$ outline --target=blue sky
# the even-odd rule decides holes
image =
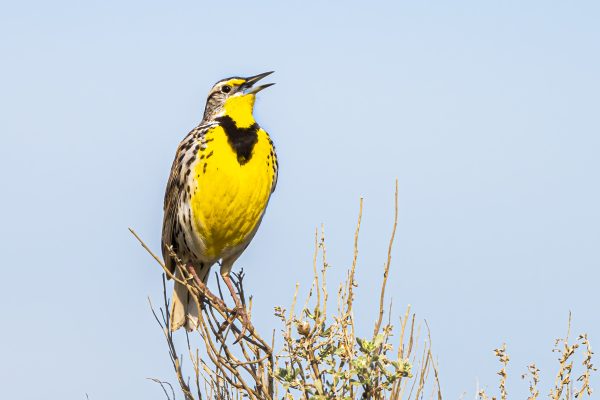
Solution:
[[[546,388],[555,374],[553,339],[565,333],[569,309],[573,312],[573,332],[588,332],[593,344],[599,345],[598,282],[600,278],[600,120],[600,27],[598,2],[521,1],[331,2],[228,2],[224,5],[197,2],[113,1],[5,2],[0,13],[0,133],[0,172],[4,190],[0,202],[3,286],[0,296],[3,320],[0,332],[0,393],[3,398],[130,398],[164,398],[159,388],[145,377],[173,378],[165,344],[147,306],[147,295],[158,301],[161,291],[160,271],[126,231],[133,226],[152,248],[159,249],[164,187],[177,143],[201,118],[206,94],[214,82],[230,75],[250,75],[273,69],[276,85],[260,94],[255,116],[276,142],[281,167],[278,186],[258,235],[238,263],[247,271],[247,289],[254,294],[256,327],[268,331],[277,326],[271,307],[289,303],[296,281],[306,287],[310,279],[314,228],[325,224],[332,282],[340,281],[351,261],[353,233],[360,196],[365,199],[359,262],[356,317],[369,332],[392,219],[394,179],[399,179],[400,218],[389,288],[398,316],[408,303],[431,327],[445,398],[454,399],[480,385],[496,386],[498,365],[491,351],[506,340],[512,364],[509,394],[525,393],[527,384],[518,378],[530,361],[538,361]]]

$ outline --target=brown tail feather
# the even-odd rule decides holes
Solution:
[[[172,300],[170,323],[171,331],[177,331],[180,327],[185,326],[186,330],[191,331],[195,330],[198,326],[199,311],[197,302],[187,289],[186,286],[178,282],[175,282]],[[206,284],[210,270],[210,267],[207,268],[201,267],[194,267],[199,278]]]

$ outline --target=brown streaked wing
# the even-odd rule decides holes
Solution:
[[[176,266],[167,248],[169,245],[173,246],[174,253],[178,253],[176,233],[179,228],[178,209],[180,202],[180,197],[183,193],[185,188],[185,174],[182,169],[186,166],[184,162],[189,153],[193,151],[196,143],[203,143],[203,139],[206,132],[213,124],[201,124],[188,133],[178,146],[169,177],[166,188],[164,202],[164,213],[161,246],[162,252],[165,265],[170,272],[174,273]],[[191,167],[187,164],[187,168]]]

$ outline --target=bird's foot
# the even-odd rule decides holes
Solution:
[[[253,327],[251,323],[247,312],[245,308],[241,305],[231,309],[225,308],[228,313],[228,318],[220,325],[219,330],[221,332],[225,331],[227,327],[231,327],[234,332],[236,339],[233,344],[236,344],[241,341],[244,337],[247,331],[251,332],[253,331]],[[235,319],[239,319],[242,325],[241,330],[236,326],[234,324]]]
[[[242,328],[241,332],[237,335],[236,340],[234,344],[238,343],[244,336],[248,330],[251,334],[254,330],[252,324],[251,324],[249,316],[244,304],[240,298],[228,273],[222,276],[225,283],[229,290],[231,295],[235,302],[235,307],[232,312],[233,316],[233,320],[239,319],[242,324]]]
[[[198,276],[193,265],[190,264],[187,266],[188,272],[193,280],[196,284],[199,290],[200,297],[220,309],[226,312],[227,308],[225,302],[220,298],[211,292],[206,285]]]
[[[250,320],[247,310],[240,304],[234,308],[233,312],[234,314],[234,318],[238,318],[242,324],[242,328],[241,332],[237,336],[237,338],[234,344],[238,343],[245,335],[246,331],[253,332],[253,327]]]
[[[225,313],[229,310],[226,305],[224,301],[212,293],[213,292],[203,293],[201,291],[200,296],[201,300],[203,300],[203,304],[207,304]]]

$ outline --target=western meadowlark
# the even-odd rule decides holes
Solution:
[[[185,265],[193,270],[205,284],[212,265],[221,260],[220,273],[236,303],[236,310],[243,314],[245,323],[247,317],[229,276],[233,264],[249,244],[257,230],[277,181],[278,164],[273,143],[266,131],[257,124],[253,116],[256,93],[274,84],[254,85],[273,71],[246,78],[234,77],[218,81],[209,92],[202,121],[179,144],[166,188],[162,237],[162,251],[166,266],[172,273],[177,274],[176,262],[170,255],[169,247]],[[194,331],[198,325],[198,310],[196,301],[192,298],[183,284],[175,282],[171,315],[171,329],[176,330],[182,326]]]

